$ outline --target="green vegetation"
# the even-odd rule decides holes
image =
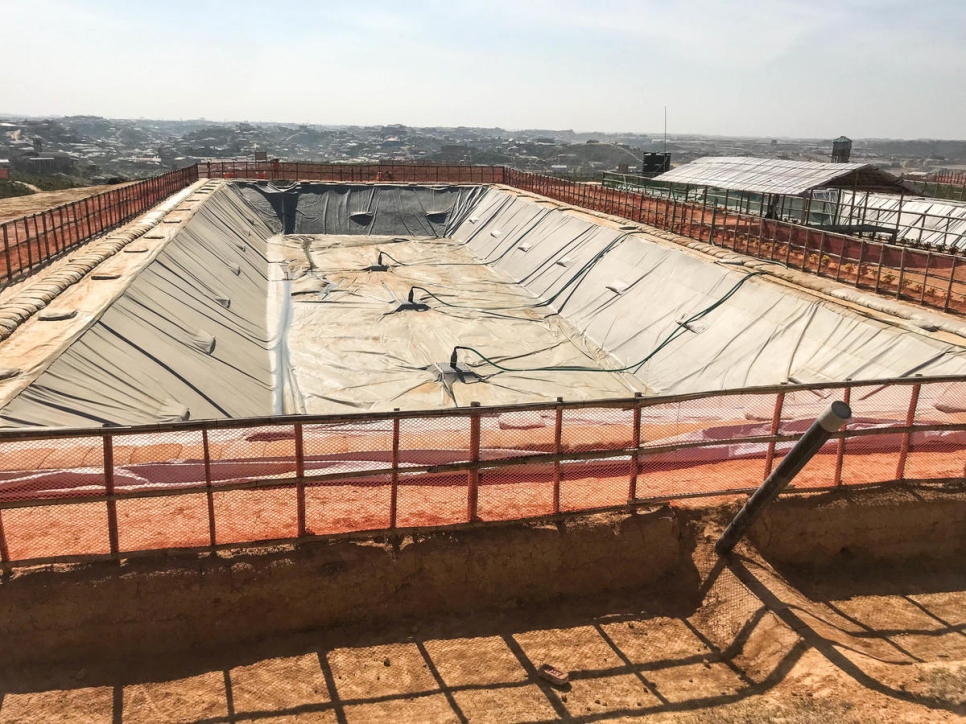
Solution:
[[[63,174],[45,175],[38,175],[25,173],[16,170],[11,172],[11,179],[36,186],[42,191],[54,191],[75,188],[89,185],[89,182],[81,178],[69,176]]]
[[[937,198],[961,201],[966,201],[966,187],[955,185],[926,182],[921,185],[925,195]]]
[[[14,181],[4,179],[0,181],[0,199],[29,195],[35,192],[23,185]]]

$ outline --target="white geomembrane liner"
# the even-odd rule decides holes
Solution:
[[[47,368],[23,390],[0,401],[0,426],[81,426],[296,413],[338,413],[535,402],[684,393],[793,382],[814,382],[966,374],[964,347],[898,327],[742,269],[716,264],[690,251],[582,213],[524,199],[501,187],[312,184],[280,188],[240,183],[217,190],[120,296],[66,349],[53,351]]]

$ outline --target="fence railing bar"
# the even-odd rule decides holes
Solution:
[[[689,442],[639,448],[627,447],[556,454],[546,453],[493,460],[463,461],[439,465],[402,467],[396,468],[401,475],[468,473],[473,470],[481,471],[549,464],[554,462],[567,463],[610,460],[617,468],[630,455],[646,456],[691,449],[720,447],[741,444],[758,444],[796,442],[801,434],[781,434],[753,436],[723,440]],[[0,501],[0,510],[20,508],[92,503],[197,494],[206,491],[206,487],[194,484],[126,491],[120,490],[107,495],[95,494]],[[869,437],[939,431],[966,431],[966,423],[919,425],[865,429],[834,433],[829,439]],[[306,486],[338,485],[348,481],[371,480],[391,476],[393,468],[383,468],[303,476]],[[292,476],[283,478],[254,478],[223,483],[213,483],[212,492],[221,493],[241,490],[294,488],[298,480]]]
[[[392,467],[391,479],[389,524],[389,528],[393,530],[397,528],[398,506],[399,466],[400,442],[400,418],[397,416],[393,418],[392,436],[391,469]],[[398,412],[400,408],[396,408],[393,412]]]
[[[216,525],[214,501],[211,467],[211,459],[208,432],[205,428],[202,432],[203,451],[205,474],[205,487],[208,518],[209,539],[211,548],[216,545]]]
[[[401,419],[458,418],[478,414],[469,407],[426,410],[414,410],[395,413],[360,413],[325,415],[291,415],[217,419],[153,424],[111,428],[111,434],[116,437],[167,432],[201,430],[227,430],[277,425],[290,426],[298,422],[315,425],[328,425],[388,422],[396,415]],[[571,401],[563,403],[565,409],[572,410],[596,408],[632,410],[638,403],[644,408],[690,401],[736,396],[750,397],[757,395],[814,390],[836,390],[848,387],[865,389],[873,387],[906,386],[921,383],[921,378],[900,377],[862,381],[767,385],[726,390],[687,393],[647,398],[629,398]],[[64,438],[101,437],[104,432],[97,428],[24,428],[0,431],[0,441],[54,440]],[[481,407],[478,413],[487,416],[526,411],[554,412],[556,404],[543,402]],[[930,384],[966,382],[966,375],[943,375],[929,378]]]
[[[554,423],[554,439],[553,448],[555,456],[560,456],[562,451],[563,413],[564,409],[562,397],[558,397],[555,408]],[[556,514],[560,512],[560,497],[562,477],[561,463],[558,458],[553,464],[554,469],[553,498],[553,510]]]
[[[904,476],[906,463],[910,449],[911,438],[912,434],[911,430],[904,433],[902,444],[897,464],[896,477],[897,480],[902,480]],[[920,395],[921,385],[917,384],[912,387],[910,395],[910,400],[905,421],[907,428],[912,428],[914,423]]]
[[[103,440],[103,461],[105,494],[107,509],[109,543],[111,555],[117,557],[119,549],[119,538],[116,503],[117,500],[114,487],[114,464],[112,439],[110,435],[104,435]]]
[[[306,507],[305,484],[305,465],[303,431],[302,423],[296,423],[294,427],[295,441],[296,493],[297,501],[297,531],[300,538],[306,536]]]

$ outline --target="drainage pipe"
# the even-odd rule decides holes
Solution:
[[[851,408],[845,402],[835,401],[819,416],[747,502],[716,543],[715,550],[720,555],[728,554],[770,503],[775,499],[829,439],[831,435],[839,430],[851,416]]]

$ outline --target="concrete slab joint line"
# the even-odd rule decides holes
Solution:
[[[36,282],[24,281],[22,289],[0,305],[0,341],[5,340],[29,318],[43,309],[68,288],[83,278],[100,264],[152,230],[165,220],[165,216],[176,209],[202,182],[197,182],[169,198],[161,204],[119,230],[99,239],[92,240],[77,250],[60,265]]]

